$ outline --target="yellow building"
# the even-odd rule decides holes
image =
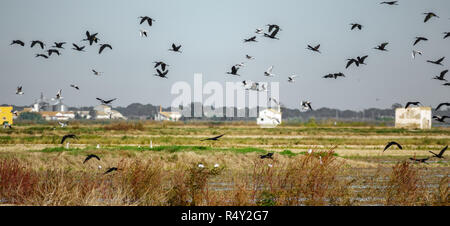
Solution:
[[[5,122],[12,125],[13,123],[13,112],[12,114],[13,107],[11,106],[7,106],[9,107],[0,107],[0,122],[2,126]]]

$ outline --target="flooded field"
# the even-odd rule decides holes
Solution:
[[[407,130],[384,127],[303,127],[283,126],[272,129],[261,129],[252,125],[214,124],[187,125],[172,123],[147,123],[140,126],[119,123],[111,125],[91,125],[77,124],[64,128],[53,125],[20,125],[11,130],[0,130],[0,205],[209,205],[260,206],[285,205],[449,205],[449,153],[445,152],[442,158],[430,158],[424,164],[409,159],[432,157],[431,151],[437,153],[450,142],[450,128],[434,128],[430,130]],[[392,148],[383,152],[385,144],[393,140],[402,144],[403,150]],[[61,137],[67,134],[75,134],[79,139],[69,139],[60,145]],[[217,141],[201,141],[203,138],[226,134]],[[85,162],[85,157],[94,153],[100,160],[93,158]],[[274,153],[273,158],[260,158],[267,153]],[[106,170],[114,167],[118,169],[106,174]]]

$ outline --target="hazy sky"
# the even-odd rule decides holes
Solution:
[[[253,0],[230,0],[222,1],[200,0],[121,1],[117,0],[75,1],[45,0],[36,1],[14,0],[2,0],[0,4],[0,104],[30,105],[43,92],[48,97],[53,97],[59,89],[63,89],[64,102],[70,106],[90,106],[99,104],[95,97],[106,99],[118,97],[113,106],[125,106],[135,102],[169,105],[176,96],[170,94],[171,85],[179,80],[193,84],[193,73],[203,73],[204,83],[211,81],[219,82],[248,80],[257,81],[280,81],[280,101],[289,108],[298,108],[300,100],[311,100],[315,108],[324,107],[359,110],[371,107],[389,108],[395,102],[420,101],[426,105],[435,107],[439,102],[449,101],[450,87],[431,79],[450,66],[450,38],[443,40],[443,32],[450,31],[450,0],[400,0],[398,6],[379,5],[380,0],[316,0],[312,1],[290,0],[277,1]],[[49,48],[56,41],[67,41],[61,56],[53,56],[48,59],[35,58],[35,54],[44,52],[37,47],[30,49],[30,40],[43,40]],[[255,28],[264,28],[267,23],[280,25],[279,40],[258,37],[258,43],[243,43],[243,39],[253,36]],[[98,55],[98,43],[91,47],[85,42],[80,42],[85,36],[86,30],[99,33],[100,43],[109,43],[114,48]],[[154,76],[153,64],[154,60],[163,60],[170,65],[168,79],[162,79]],[[367,66],[345,68],[346,59],[368,54]],[[240,70],[241,77],[233,77],[225,74],[231,66],[244,61],[248,65]],[[152,26],[140,25],[138,16],[150,16],[156,20]],[[343,72],[347,78],[336,79],[322,79],[325,74]],[[183,45],[181,54],[167,51],[172,42]],[[322,55],[305,49],[308,44],[321,44]],[[380,52],[372,48],[383,42],[389,42],[389,52]],[[445,67],[429,64],[425,60],[436,60],[444,56],[449,57],[443,63]],[[77,52],[71,49],[71,42],[86,45],[86,52]],[[423,12],[435,12],[441,19],[434,18],[425,24]],[[263,77],[263,72],[273,64],[276,76],[272,78]],[[359,22],[364,26],[362,31],[350,31],[349,23]],[[425,36],[430,40],[412,47],[415,36]],[[26,47],[8,45],[15,39],[25,41]],[[423,55],[413,60],[410,53],[414,49],[422,51]],[[18,85],[23,85],[25,95],[17,96],[14,91]],[[286,77],[292,74],[299,74],[294,84],[288,83]],[[149,31],[149,38],[141,38],[138,31],[142,28]],[[100,78],[90,72],[93,68],[104,73]],[[255,60],[248,62],[244,54],[255,56]],[[79,92],[68,86],[75,83],[80,86]]]

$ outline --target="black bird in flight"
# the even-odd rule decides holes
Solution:
[[[100,55],[105,48],[110,48],[112,51],[112,46],[109,44],[101,44],[100,46],[99,53]]]
[[[111,99],[106,101],[100,98],[95,98],[98,100],[103,104],[105,105],[109,104],[118,98]]]
[[[85,163],[92,158],[95,158],[99,160],[100,162],[100,158],[96,155],[94,154],[91,154],[87,156],[83,162],[83,165]]]
[[[351,30],[355,30],[353,29],[357,28],[360,30],[361,30],[363,26],[361,24],[355,23],[350,24],[351,26]]]
[[[434,119],[439,122],[445,123],[445,119],[448,118],[450,118],[449,116],[433,116],[433,120]]]
[[[427,163],[425,162],[431,158],[429,157],[427,158],[419,159],[413,158],[409,158],[410,160],[415,161],[421,163]]]
[[[405,105],[405,109],[409,107],[410,105],[414,105],[417,106],[421,103],[419,102],[407,102],[406,107]]]
[[[319,49],[320,48],[320,44],[318,44],[318,45],[314,47],[310,45],[308,45],[307,49],[308,49],[315,52],[321,53]]]
[[[448,106],[446,107],[450,106],[450,103],[440,103],[435,110],[436,111],[437,111],[443,106]]]
[[[173,43],[171,47],[173,48],[169,49],[169,51],[178,52],[182,53],[181,52],[180,49],[182,46],[181,45],[177,46]]]
[[[154,62],[155,64],[154,68],[158,68],[156,67],[161,66],[162,71],[165,71],[166,66],[170,66],[169,65],[161,61],[156,61],[158,62]]]
[[[448,145],[442,149],[439,154],[435,154],[434,152],[430,151],[428,151],[434,155],[433,157],[442,158],[444,158],[444,156],[443,155],[446,150],[447,150],[448,146]]]
[[[36,57],[42,57],[47,59],[49,57],[47,55],[43,54],[36,54],[35,58]]]
[[[59,57],[60,53],[57,49],[50,49],[48,50],[47,51],[49,56],[50,56],[54,53],[56,53]]]
[[[99,40],[96,36],[99,34],[97,33],[91,35],[88,30],[87,32],[86,30],[86,39],[81,40],[84,41],[89,41],[89,44],[92,45],[93,43],[97,43],[100,39]]]
[[[360,65],[363,64],[361,65],[366,65],[364,61],[365,61],[366,58],[367,60],[368,55],[366,55],[362,57],[358,56],[357,59],[357,60]]]
[[[54,42],[55,45],[51,47],[56,48],[64,49],[63,46],[63,45],[67,43],[65,42]]]
[[[394,141],[392,141],[388,143],[385,147],[383,152],[387,150],[387,149],[393,145],[395,145],[400,149],[402,150],[402,146],[398,143]]]
[[[144,23],[146,20],[148,24],[150,26],[152,26],[152,22],[155,21],[155,20],[147,16],[142,16],[138,18],[142,19],[140,20],[140,24]]]
[[[17,95],[23,95],[24,93],[22,90],[22,86],[18,86],[16,92]]]
[[[421,41],[428,41],[428,39],[424,37],[416,37],[416,39],[413,45],[414,46],[420,42]]]
[[[347,59],[348,63],[347,61],[346,69],[354,63],[355,63],[356,66],[359,67],[359,61],[355,59],[351,58],[353,59]]]
[[[45,44],[41,41],[37,40],[33,40],[35,41],[31,41],[31,48],[32,48],[37,44],[39,44],[42,49],[44,49]]]
[[[110,173],[114,171],[117,171],[119,169],[116,167],[111,167],[113,168],[109,168],[104,174],[104,175]]]
[[[208,141],[206,140],[216,141],[220,138],[226,134],[221,134],[223,135],[215,136],[217,137],[207,138],[200,141]]]
[[[157,74],[155,74],[153,75],[163,78],[167,78],[165,79],[169,78],[166,76],[168,74],[169,70],[161,72],[158,68],[157,70]]]
[[[428,60],[427,62],[434,64],[443,66],[442,63],[442,61],[446,58],[444,57],[440,58],[439,60],[435,61]]]
[[[450,83],[444,83],[443,86],[450,86]]]
[[[19,44],[17,45],[24,46],[25,44],[23,41],[19,40],[13,40],[11,44],[9,45]]]
[[[446,81],[448,80],[444,79],[444,77],[448,72],[448,70],[445,70],[441,72],[440,75],[433,78],[434,79],[442,81]]]
[[[79,51],[84,51],[85,46],[81,46],[81,47],[74,43],[72,44],[74,48],[71,49]]]
[[[394,5],[398,5],[397,2],[399,1],[385,1],[380,3],[381,4]]]
[[[280,39],[275,36],[278,34],[278,33],[280,29],[279,28],[275,28],[275,29],[270,35],[266,33],[264,33],[264,37],[270,38],[271,39],[275,39],[279,40]]]
[[[73,139],[77,139],[79,138],[75,135],[73,134],[69,134],[64,136],[63,137],[61,141],[61,144],[63,144],[65,140],[70,138]]]
[[[268,153],[265,155],[260,155],[260,158],[263,159],[268,158],[273,159],[273,157],[274,153]]]
[[[253,36],[253,37],[246,39],[244,39],[244,43],[247,42],[257,42],[256,37],[257,36]]]
[[[444,39],[448,38],[449,36],[450,38],[450,32],[445,32],[442,34],[445,34]]]
[[[266,24],[268,25],[265,25],[269,27],[268,31],[271,32],[275,29],[276,30],[283,30],[278,26],[280,25],[272,24]]]
[[[70,87],[74,88],[78,90],[79,90],[79,87],[76,85],[71,84]]]
[[[238,73],[237,75],[237,71],[239,70],[239,67],[233,66],[232,65],[231,72],[227,72],[227,74],[235,75],[240,76]]]
[[[386,46],[390,43],[386,42],[384,43],[383,43],[380,45],[374,48],[375,49],[382,51],[388,51],[386,48]]]
[[[339,72],[340,73],[329,74],[322,77],[325,78],[332,78],[337,79],[339,77],[345,77],[345,75],[343,73]]]
[[[425,23],[430,19],[433,17],[435,17],[439,18],[440,17],[435,14],[436,13],[431,12],[427,12],[429,13],[422,13],[427,16],[425,17],[424,22]]]

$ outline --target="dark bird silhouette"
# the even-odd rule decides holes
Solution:
[[[237,71],[239,70],[239,67],[233,66],[232,65],[231,72],[227,72],[227,74],[235,75],[240,76],[238,73],[237,75]]]
[[[36,57],[42,57],[47,59],[49,57],[47,55],[43,54],[36,54],[35,58]]]
[[[381,4],[394,5],[398,5],[397,2],[399,1],[385,1],[380,3]]]
[[[444,32],[443,34],[445,35],[443,39],[445,39],[449,37],[450,37],[450,32]]]
[[[279,28],[275,28],[273,32],[270,34],[264,33],[264,37],[270,38],[271,39],[275,39],[279,40],[280,39],[275,36],[278,34],[278,33],[280,29]]]
[[[209,140],[216,141],[220,138],[226,134],[221,134],[223,135],[215,136],[217,137],[207,138],[200,141],[205,141]]]
[[[45,45],[42,41],[36,40],[32,41],[31,42],[31,48],[33,48],[36,44],[40,44],[39,45],[43,50]]]
[[[165,76],[168,74],[169,70],[161,72],[158,68],[157,70],[157,74],[155,74],[153,75],[160,77],[168,79],[167,78],[169,77]]]
[[[435,14],[436,13],[431,12],[427,12],[429,13],[422,13],[427,16],[425,17],[424,22],[425,23],[433,17],[435,17],[439,18],[440,17]]]
[[[70,138],[73,139],[77,139],[79,138],[75,135],[73,134],[69,134],[64,136],[63,137],[61,141],[61,144],[63,144],[65,140]]]
[[[268,158],[273,159],[273,157],[274,153],[268,153],[265,155],[260,155],[260,158],[263,159]]]
[[[158,62],[154,62],[155,64],[154,68],[158,68],[156,67],[161,66],[162,71],[165,71],[166,66],[170,66],[169,65],[161,61],[156,61]]]
[[[420,159],[414,158],[409,158],[410,160],[415,161],[421,163],[427,163],[425,162],[431,158],[429,157],[427,158]]]
[[[417,106],[421,103],[419,102],[407,102],[406,107],[405,105],[405,109],[409,107],[410,105],[414,105]]]
[[[99,34],[97,33],[91,35],[88,30],[87,32],[86,30],[86,39],[81,40],[84,41],[89,41],[89,44],[92,45],[93,43],[97,43],[100,39],[99,40],[96,36]]]
[[[112,99],[108,100],[106,100],[106,101],[100,98],[95,98],[98,100],[104,105],[105,105],[109,104],[117,99],[117,98]]]
[[[173,48],[169,49],[169,51],[178,52],[182,53],[181,52],[180,49],[182,46],[181,45],[177,46],[173,43],[171,47]]]
[[[110,48],[112,51],[112,46],[109,44],[101,44],[100,46],[99,53],[100,55],[105,48]]]
[[[148,24],[150,26],[152,26],[152,22],[155,21],[155,20],[147,16],[142,16],[138,18],[142,19],[140,20],[140,24],[144,23],[146,20]]]
[[[400,149],[402,150],[402,146],[398,143],[394,141],[392,141],[388,143],[385,147],[383,153],[385,151],[393,145],[395,145]]]
[[[308,49],[315,52],[321,53],[319,49],[320,48],[320,44],[318,44],[318,45],[314,47],[310,45],[308,45],[307,49]]]
[[[256,37],[257,36],[253,36],[253,37],[246,39],[244,39],[244,42],[257,42]]]
[[[436,107],[435,111],[437,111],[443,106],[448,106],[446,107],[450,106],[450,103],[441,103]]]
[[[17,45],[24,46],[25,44],[23,41],[19,40],[13,40],[11,44],[9,45],[19,44]]]
[[[79,51],[84,51],[85,46],[81,46],[81,47],[74,43],[72,44],[74,48],[71,49]]]
[[[70,87],[74,88],[78,90],[79,90],[79,87],[76,85],[71,84]]]
[[[444,83],[443,86],[450,86],[450,83]]]
[[[364,61],[367,59],[368,55],[366,55],[362,57],[358,56],[357,59],[357,60],[360,65],[363,64],[361,65],[366,65]]]
[[[445,70],[441,72],[440,75],[433,78],[434,79],[442,81],[446,81],[448,80],[444,79],[444,77],[448,72],[448,70]]]
[[[433,157],[440,158],[440,159],[445,157],[443,155],[446,150],[447,150],[448,146],[448,145],[442,149],[439,153],[440,154],[435,154],[434,152],[430,151],[428,151],[434,155]]]
[[[351,30],[355,30],[353,29],[358,28],[359,30],[363,30],[362,29],[363,26],[361,24],[355,23],[350,24],[351,26]]]
[[[266,24],[268,25],[265,25],[269,27],[268,31],[271,32],[275,29],[276,30],[283,30],[278,26],[280,25],[272,24]]]
[[[354,62],[356,66],[359,67],[359,61],[355,59],[347,59],[348,63],[347,61],[346,69],[352,65]]]
[[[111,167],[113,168],[109,168],[104,174],[105,175],[114,171],[117,171],[119,169],[116,167]]]
[[[427,62],[434,64],[443,66],[442,63],[442,61],[446,58],[444,57],[440,58],[439,60],[435,61],[428,60]]]
[[[384,43],[383,43],[380,45],[374,48],[374,49],[382,51],[388,51],[386,48],[386,46],[390,43],[386,42]]]
[[[96,155],[94,154],[91,154],[87,156],[83,162],[83,165],[85,163],[92,158],[95,158],[99,160],[100,162],[100,158]]]
[[[343,73],[339,72],[340,73],[329,74],[322,77],[325,78],[332,78],[337,79],[339,77],[345,77],[345,75]]]
[[[54,42],[55,45],[51,47],[56,48],[64,49],[63,46],[63,45],[67,43],[65,42]]]
[[[54,53],[57,53],[55,54],[60,55],[60,52],[56,49],[51,49],[47,50],[49,56],[50,56]]]
[[[448,118],[450,118],[449,116],[433,116],[433,120],[434,119],[439,122],[445,123],[445,119]]]
[[[414,46],[420,42],[421,41],[428,41],[428,39],[424,37],[416,37],[416,39],[413,45]]]

